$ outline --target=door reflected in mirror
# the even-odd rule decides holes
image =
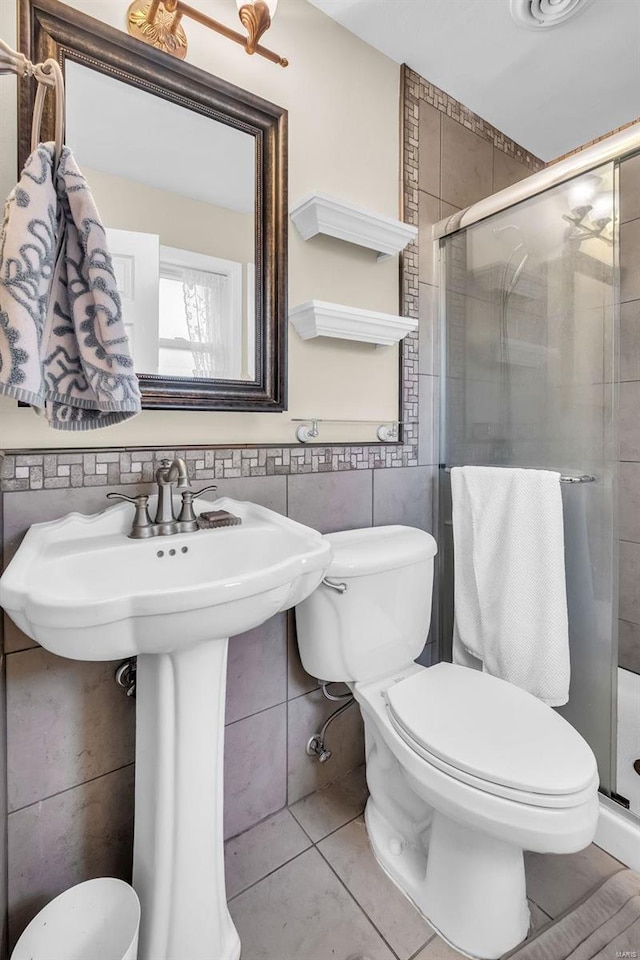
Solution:
[[[256,153],[253,135],[74,62],[66,63],[67,141],[88,181],[106,230],[137,373],[169,377],[253,381],[256,375],[255,264],[256,234]]]

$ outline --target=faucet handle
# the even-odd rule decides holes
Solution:
[[[191,499],[194,500],[198,498],[207,492],[217,490],[217,485],[213,485],[209,485],[194,493],[191,492]],[[185,496],[183,492],[183,500]]]
[[[198,529],[197,520],[193,507],[193,501],[207,492],[217,489],[217,485],[209,485],[195,493],[189,489],[182,492],[182,509],[178,519],[178,523],[188,526],[183,526],[182,532],[194,531]]]
[[[126,501],[134,504],[136,508],[133,522],[131,530],[128,536],[134,539],[142,539],[154,536],[154,531],[148,510],[149,494],[141,494],[131,497],[125,495],[117,492],[111,492],[106,495],[108,499],[114,499]]]
[[[116,499],[126,501],[137,505],[141,498],[146,498],[147,502],[149,498],[148,495],[144,495],[142,494],[135,497],[130,497],[126,495],[122,494],[118,492],[110,492],[105,495],[109,499]]]

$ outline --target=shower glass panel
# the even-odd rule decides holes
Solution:
[[[569,703],[560,711],[586,738],[597,756],[603,791],[610,793],[615,783],[613,739],[615,734],[614,662],[617,654],[617,581],[615,495],[617,464],[615,361],[616,241],[616,180],[614,164],[608,164],[551,189],[442,240],[443,292],[440,506],[441,579],[444,587],[440,626],[444,657],[450,656],[453,619],[453,566],[449,466],[469,464],[549,468],[570,477],[593,476],[594,482],[562,483],[564,513],[572,678]]]

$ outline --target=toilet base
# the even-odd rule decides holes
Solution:
[[[465,826],[436,811],[433,820],[424,892],[424,907],[431,922],[455,941],[459,949],[466,952],[471,944],[479,956],[494,960],[513,948],[526,938],[530,924],[530,916],[526,895],[523,849]]]
[[[452,946],[469,957],[496,960],[526,938],[531,923],[526,896],[523,851],[515,846],[467,828],[436,811],[432,818],[427,855],[417,857],[415,845],[404,843],[395,826],[387,820],[370,797],[365,812],[365,820],[372,848],[380,865],[436,931]]]

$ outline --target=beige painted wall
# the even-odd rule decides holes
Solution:
[[[302,0],[282,0],[265,44],[288,58],[291,66],[284,70],[258,57],[247,57],[239,47],[192,22],[186,22],[190,62],[289,109],[289,204],[314,190],[332,194],[389,216],[398,216],[399,178],[399,67]],[[302,342],[290,327],[289,352],[289,410],[282,414],[227,414],[148,411],[122,425],[85,433],[52,431],[28,409],[18,409],[14,403],[0,397],[0,445],[4,448],[52,446],[172,445],[181,443],[290,442],[295,438],[291,418],[306,416],[363,419],[394,418],[398,408],[398,349],[324,339]],[[289,304],[293,306],[313,298],[394,313],[398,313],[398,259],[377,263],[375,253],[323,237],[304,243],[291,224],[289,247]],[[0,194],[7,194],[15,177],[14,80],[3,78],[0,88],[0,148]],[[128,0],[72,0],[71,5],[120,29],[124,24]],[[321,440],[375,440],[373,427],[324,425]],[[233,26],[237,17],[235,0],[198,0],[199,8]],[[13,2],[0,0],[0,35],[10,40],[15,35]]]
[[[237,212],[183,196],[178,193],[163,190],[84,166],[83,171],[89,183],[103,223],[108,227],[157,234],[161,244],[243,263],[252,262],[254,257],[254,218],[252,214]]]
[[[255,261],[255,218],[253,213],[243,213],[190,198],[174,192],[151,187],[143,183],[85,166],[81,167],[89,183],[103,223],[106,227],[158,235],[162,245],[242,263],[243,271],[242,338],[243,370],[248,370],[248,338],[246,285],[247,281],[247,266]],[[157,372],[156,368],[144,371],[138,367],[136,372]]]

